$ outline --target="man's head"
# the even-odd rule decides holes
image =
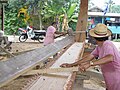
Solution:
[[[110,30],[108,29],[106,25],[100,23],[98,24],[97,24],[95,28],[91,29],[89,32],[90,36],[92,36],[96,41],[97,46],[98,45],[102,45],[104,41],[108,40],[108,37],[112,34]]]
[[[51,25],[56,28],[57,28],[57,23],[55,22],[54,21]]]
[[[105,24],[98,23],[100,24],[97,24],[95,28],[91,29],[89,32],[90,36],[97,38],[109,37],[112,33],[111,32],[107,27]]]

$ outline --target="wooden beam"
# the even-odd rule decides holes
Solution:
[[[61,75],[54,74],[50,74],[46,73],[48,74],[42,74],[42,76],[50,77],[59,78],[67,78],[69,76]]]
[[[76,28],[76,32],[81,31],[86,31],[83,33],[79,32],[81,33],[76,33],[76,34],[75,38],[76,42],[83,42],[86,38],[86,32],[87,26],[88,12],[88,0],[80,0],[81,2],[80,7],[80,11],[78,16],[78,20]]]
[[[69,72],[78,71],[78,67],[73,67],[69,68],[56,68],[42,69],[36,70],[32,70],[24,74],[24,75],[28,75],[41,74],[51,73],[64,72]]]

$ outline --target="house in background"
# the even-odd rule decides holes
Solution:
[[[120,38],[120,13],[106,13],[104,16],[104,10],[96,6],[93,7],[88,10],[88,17],[89,15],[88,22],[88,29],[93,28],[94,28],[96,24],[101,23],[103,23],[107,25],[110,30],[111,30],[114,35],[113,34],[113,38]]]
[[[103,10],[100,8],[96,6],[93,7],[88,10],[88,14],[89,18],[87,19],[92,20],[92,24],[96,25],[98,23],[104,23],[104,16],[101,14],[104,14],[104,10]],[[98,13],[99,13],[99,14],[98,15]]]
[[[116,22],[120,22],[120,14],[118,13],[106,13],[104,16],[104,10],[96,6],[93,7],[88,10],[88,14],[89,18],[87,19],[90,19],[95,22],[92,24],[96,25],[98,23],[103,23],[107,25],[107,23],[108,22],[112,21]],[[107,22],[106,22],[106,21],[107,21]]]

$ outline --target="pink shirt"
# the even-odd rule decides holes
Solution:
[[[101,58],[105,56],[110,54],[114,56],[114,58],[113,62],[108,63],[103,65],[101,65],[101,69],[105,80],[107,89],[110,90],[120,90],[120,54],[116,47],[115,46],[112,42],[107,40],[107,41],[104,42],[102,46],[97,46],[93,52],[91,54],[95,56],[99,56],[97,57]]]
[[[46,36],[44,40],[44,43],[42,44],[46,45],[50,44],[54,42],[54,34],[56,30],[53,26],[49,26],[47,29]]]

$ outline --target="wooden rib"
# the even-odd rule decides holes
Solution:
[[[32,70],[24,74],[25,75],[29,75],[42,74],[51,73],[64,72],[69,72],[78,71],[78,67],[73,67],[69,68],[56,68],[42,69],[36,70]]]
[[[51,74],[41,74],[44,76],[57,78],[66,78],[69,77],[65,75],[61,75]]]

